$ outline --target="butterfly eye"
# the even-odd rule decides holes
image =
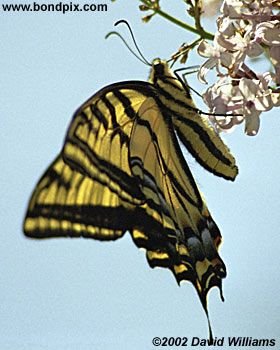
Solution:
[[[156,63],[154,66],[154,70],[156,74],[156,75],[163,76],[164,74],[164,65],[160,62]]]
[[[162,59],[157,58],[155,60],[154,58],[152,65],[154,74],[159,76],[163,76],[165,74],[166,68],[166,62],[161,60]]]

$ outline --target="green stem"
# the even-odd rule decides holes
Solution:
[[[198,30],[198,29],[191,26],[181,21],[165,12],[159,9],[156,9],[152,8],[150,9],[164,18],[177,25],[183,28],[196,34],[200,35],[201,38],[207,39],[212,41],[214,38],[213,34],[210,33],[205,31],[202,29]],[[150,5],[149,0],[140,0],[140,2],[141,2],[147,6],[150,7]]]

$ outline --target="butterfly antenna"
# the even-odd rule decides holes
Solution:
[[[113,25],[116,26],[122,23],[126,25],[129,31],[134,44],[137,51],[140,56],[139,58],[135,53],[133,54],[137,57],[144,63],[150,66],[151,66],[151,64],[145,57],[142,53],[136,41],[135,37],[131,28],[128,22],[127,21],[122,19],[118,21]],[[140,58],[141,56],[141,60]]]
[[[177,58],[175,60],[172,56],[171,58],[165,61],[169,64],[170,64],[170,67],[171,69],[176,62]],[[170,63],[171,61],[171,65]]]
[[[123,42],[124,44],[127,48],[136,58],[142,62],[142,63],[147,64],[146,61],[145,61],[134,52],[122,36],[121,34],[115,31],[112,31],[107,34],[106,33],[105,39],[109,38],[111,35],[115,35],[119,37]]]

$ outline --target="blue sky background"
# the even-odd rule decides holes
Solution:
[[[128,234],[121,240],[111,243],[80,239],[56,239],[43,241],[29,240],[23,236],[21,227],[30,194],[42,173],[60,150],[68,124],[76,108],[95,92],[105,85],[122,80],[147,80],[148,68],[134,58],[117,38],[104,39],[116,20],[125,18],[130,22],[140,47],[149,60],[155,57],[168,58],[182,43],[193,40],[189,33],[156,16],[149,25],[141,23],[138,1],[108,3],[108,13],[4,13],[0,11],[1,54],[0,59],[1,102],[0,107],[0,147],[1,151],[0,196],[0,350],[62,350],[153,349],[151,341],[154,336],[208,337],[206,318],[194,289],[189,283],[178,286],[169,270],[149,268],[143,251],[136,249]],[[258,338],[275,338],[280,347],[280,287],[279,250],[280,246],[279,211],[280,205],[279,168],[279,121],[276,109],[263,115],[260,133],[255,138],[244,136],[242,127],[225,138],[237,160],[241,172],[235,183],[230,183],[205,172],[191,157],[187,156],[191,168],[207,200],[208,205],[223,234],[221,255],[227,266],[228,275],[223,285],[225,302],[220,301],[218,289],[212,290],[209,296],[209,310],[215,337],[246,336]],[[183,1],[172,1],[172,13],[185,19]],[[200,91],[206,87],[198,84],[193,76],[190,84]],[[197,64],[197,57],[193,55],[188,64]],[[207,26],[214,30],[209,20]],[[263,71],[265,63],[259,63]]]

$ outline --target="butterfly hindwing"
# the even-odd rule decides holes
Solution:
[[[147,250],[147,258],[151,267],[159,266],[171,268],[178,282],[182,280],[190,280],[196,288],[203,304],[206,309],[206,296],[209,289],[215,285],[221,288],[221,278],[225,276],[225,267],[217,252],[218,247],[221,241],[221,235],[216,225],[212,219],[198,189],[187,164],[184,159],[174,132],[171,119],[160,110],[159,102],[153,98],[147,98],[141,106],[138,112],[138,120],[134,123],[131,135],[130,152],[131,167],[133,175],[139,178],[140,184],[146,200],[144,206],[147,213],[160,223],[162,234],[153,235],[148,230],[145,246]],[[139,247],[137,236],[133,235],[134,241]],[[158,240],[157,244],[153,243]]]

